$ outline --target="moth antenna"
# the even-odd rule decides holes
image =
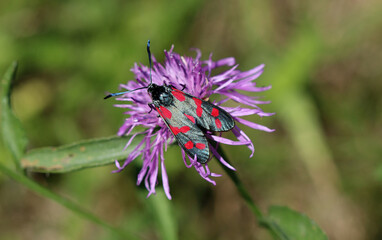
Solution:
[[[123,91],[125,92],[112,93],[104,97],[104,99],[108,99],[108,98],[116,96],[125,94],[126,93],[131,92],[129,91]]]
[[[121,92],[113,93],[110,94],[104,97],[104,99],[108,99],[108,98],[117,96],[132,92],[143,89],[145,89],[148,87],[142,87],[140,88],[139,88],[131,90]]]
[[[108,99],[108,98],[117,96],[132,92],[134,91],[148,88],[148,86],[146,86],[144,87],[139,88],[132,90],[124,91],[122,92],[112,93],[104,97],[104,99]],[[152,83],[152,72],[151,74],[152,68],[152,64],[150,48],[150,40],[148,40],[147,45],[147,51],[149,60],[150,72],[150,86]]]
[[[150,86],[152,83],[152,62],[151,58],[150,45],[150,40],[148,40],[147,45],[147,51],[149,60],[150,72]]]

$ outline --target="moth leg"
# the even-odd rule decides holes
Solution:
[[[150,111],[147,113],[150,114],[152,112],[155,107],[155,105],[151,103],[149,103],[148,106],[150,107]],[[158,113],[157,117],[159,118],[160,116]]]
[[[150,114],[154,108],[153,104],[151,103],[149,103],[148,106],[150,107],[150,111],[147,113]]]
[[[182,85],[182,89],[179,91],[183,91],[186,87],[186,85],[184,84],[180,84],[181,87]],[[171,85],[166,85],[166,86],[177,89],[175,86]]]

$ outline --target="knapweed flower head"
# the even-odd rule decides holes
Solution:
[[[165,64],[158,63],[153,56],[152,77],[152,83],[159,85],[170,85],[189,94],[202,99],[207,99],[214,94],[219,95],[221,99],[213,104],[223,109],[231,115],[236,122],[247,126],[251,128],[269,132],[274,131],[266,127],[244,119],[241,117],[250,115],[269,116],[274,114],[263,112],[258,105],[269,103],[252,96],[252,92],[260,92],[270,89],[270,86],[264,87],[257,87],[254,81],[262,74],[264,65],[260,65],[254,68],[244,72],[237,70],[237,65],[234,58],[229,58],[213,61],[211,54],[208,60],[201,60],[201,51],[196,49],[196,57],[181,56],[173,51],[173,45],[170,50],[165,52]],[[119,172],[139,156],[143,159],[143,165],[137,179],[138,185],[144,182],[145,186],[149,192],[148,196],[154,193],[160,167],[163,187],[167,197],[171,199],[168,177],[166,172],[164,152],[168,145],[176,141],[174,135],[166,125],[162,118],[158,117],[158,112],[152,110],[149,105],[153,101],[145,89],[127,93],[116,99],[125,102],[114,106],[129,109],[125,113],[129,116],[119,130],[118,135],[132,135],[125,148],[129,146],[134,138],[138,135],[143,135],[143,139],[129,155],[122,165],[116,160],[117,169],[113,172]],[[254,146],[250,138],[236,125],[231,131],[237,139],[231,140],[220,136],[216,136],[213,132],[205,131],[205,137],[217,143],[209,146],[211,152],[220,162],[230,169],[236,170],[221,157],[217,150],[218,144],[239,145],[246,145],[251,151],[250,158],[254,153]],[[150,67],[140,64],[135,64],[131,70],[135,75],[135,81],[130,81],[126,84],[119,85],[124,89],[132,90],[150,85]],[[182,148],[182,158],[187,168],[194,167],[201,177],[215,185],[215,181],[210,178],[221,176],[210,171],[208,164],[200,164],[195,157],[187,156]],[[225,66],[229,69],[219,74],[213,75],[212,70]],[[238,104],[234,107],[223,106],[222,103],[232,100]],[[142,132],[132,132],[138,126],[145,128]],[[250,93],[248,96],[242,92]]]

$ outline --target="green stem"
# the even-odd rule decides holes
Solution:
[[[82,217],[109,230],[114,233],[118,235],[123,239],[141,239],[141,236],[133,236],[133,234],[123,231],[105,222],[94,215],[73,202],[61,196],[60,196],[38,184],[25,176],[17,173],[8,168],[2,164],[0,164],[0,171],[14,180],[22,184],[31,190],[39,194],[44,197],[51,199],[56,202],[68,209],[76,213]]]
[[[231,170],[226,167],[219,161],[218,161],[220,165],[221,165],[223,169],[231,179],[236,187],[240,195],[248,205],[250,209],[257,219],[260,226],[264,227],[269,230],[272,235],[277,238],[283,240],[287,240],[289,239],[285,233],[275,224],[265,216],[263,214],[259,208],[255,204],[253,199],[249,193],[240,179],[236,172]],[[226,162],[230,164],[230,162],[222,149],[219,144],[217,151],[218,150],[219,154],[223,157]]]
[[[258,207],[255,204],[252,197],[251,196],[240,179],[239,178],[236,172],[231,170],[226,167],[219,161],[220,165],[222,166],[224,170],[231,179],[236,187],[239,193],[244,200],[248,205],[251,210],[258,220],[261,222],[264,217],[262,213]],[[219,153],[229,164],[229,162],[223,152],[219,148]]]

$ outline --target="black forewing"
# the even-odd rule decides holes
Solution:
[[[202,130],[188,118],[183,113],[182,109],[189,108],[188,104],[186,102],[180,110],[175,103],[165,107],[172,113],[171,118],[167,118],[159,108],[156,109],[168,127],[172,132],[177,140],[179,144],[188,155],[192,158],[197,154],[197,161],[201,163],[206,163],[209,157],[209,149],[207,140]],[[183,130],[187,130],[187,126],[190,129],[186,132]],[[177,102],[176,98],[174,101]],[[191,141],[192,145],[189,143]]]
[[[170,89],[173,96],[173,100],[171,104],[166,107],[158,105],[156,106],[158,112],[166,124],[172,132],[180,145],[189,156],[193,158],[196,154],[197,158],[197,161],[201,163],[207,163],[209,156],[209,151],[208,142],[204,134],[203,130],[220,131],[226,131],[230,130],[234,127],[235,123],[232,117],[224,110],[219,107],[195,97],[173,88]],[[171,112],[171,117],[168,113],[164,114],[163,111]],[[162,108],[168,109],[162,111]]]

